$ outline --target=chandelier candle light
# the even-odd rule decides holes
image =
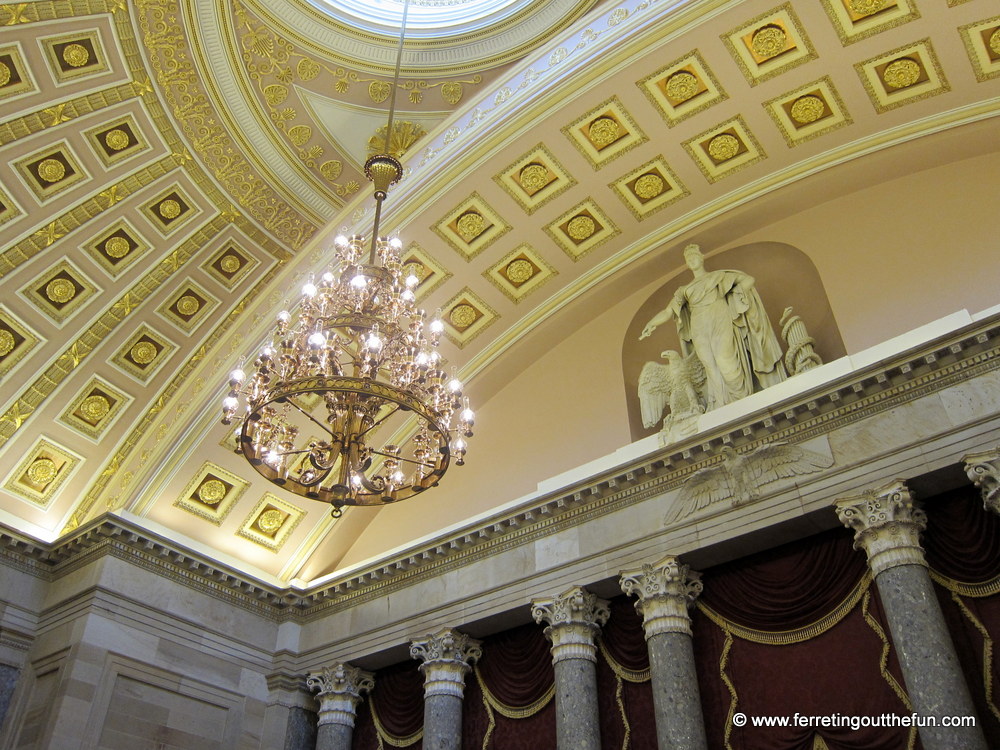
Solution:
[[[230,374],[229,391],[223,402],[223,424],[240,420],[239,449],[258,472],[270,481],[304,497],[330,503],[337,518],[345,505],[379,505],[405,499],[438,484],[453,458],[461,466],[475,419],[459,379],[446,373],[437,348],[444,326],[439,313],[428,323],[426,313],[415,306],[414,289],[420,279],[405,272],[400,260],[401,240],[378,236],[382,205],[390,186],[399,180],[403,168],[395,156],[385,153],[369,157],[364,170],[374,186],[375,212],[368,258],[364,259],[366,240],[362,235],[335,238],[335,267],[304,285],[296,317],[284,310],[277,316],[271,344],[264,346],[254,362],[252,374],[239,369]],[[405,2],[385,142],[387,151],[392,129],[408,2]],[[375,440],[377,434],[410,435],[396,444]],[[415,417],[416,430],[405,430],[405,418]],[[237,417],[242,398],[246,410]]]

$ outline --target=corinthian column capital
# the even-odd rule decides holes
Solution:
[[[565,659],[584,659],[596,662],[595,637],[610,615],[607,601],[576,585],[556,597],[532,600],[532,616],[537,623],[549,623],[544,632],[552,643],[553,664]]]
[[[637,611],[643,615],[643,623],[646,640],[661,633],[678,632],[691,635],[690,618],[687,611],[703,589],[700,573],[691,571],[687,565],[680,562],[678,557],[671,555],[654,564],[643,564],[640,569],[621,572],[620,585],[626,595],[639,597],[635,604]]]
[[[966,455],[963,460],[968,478],[980,489],[985,509],[1000,514],[1000,447],[993,450]]]
[[[885,486],[867,491],[860,495],[840,499],[835,502],[835,508],[841,523],[855,531],[855,549],[862,548],[866,552],[872,572],[876,575],[890,568],[903,565],[915,565],[926,566],[923,550],[919,541],[919,535],[926,528],[927,520],[925,512],[915,506],[913,496],[902,480],[895,480]]]
[[[342,724],[349,727],[354,727],[357,706],[363,694],[371,691],[374,687],[374,675],[347,663],[339,662],[323,668],[321,672],[310,673],[307,677],[307,687],[316,692],[320,703],[319,725],[330,724]]]
[[[411,641],[410,656],[422,662],[419,668],[425,676],[425,697],[444,694],[462,698],[464,693],[464,677],[471,670],[471,665],[482,656],[481,642],[452,628],[443,628],[435,634],[429,634],[424,638]]]

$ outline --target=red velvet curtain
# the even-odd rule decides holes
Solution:
[[[908,729],[868,727],[754,727],[752,718],[770,716],[870,716],[911,713],[901,696],[903,681],[888,640],[888,629],[874,586],[861,596],[857,588],[866,573],[864,554],[852,549],[851,533],[839,529],[702,572],[706,587],[692,618],[698,676],[710,747],[738,750],[811,750],[818,734],[831,750],[905,750],[911,735]],[[845,615],[834,624],[790,637],[785,631],[804,628],[838,612]],[[740,728],[731,722],[730,712],[747,715],[747,724]],[[726,622],[720,625],[708,616],[708,610]],[[738,635],[739,626],[758,633]]]
[[[656,750],[657,746],[651,686],[648,677],[649,662],[641,616],[634,609],[634,600],[623,595],[610,600],[610,618],[602,630],[597,666],[598,698],[602,747],[611,750],[626,748],[630,750]]]
[[[997,697],[991,695],[1000,680],[1000,670],[992,653],[993,644],[1000,634],[1000,594],[987,594],[996,587],[988,585],[1000,579],[1000,517],[984,509],[979,491],[969,485],[927,500],[924,504],[928,517],[928,527],[923,537],[928,563],[934,573],[938,598],[990,747],[1000,747],[1000,713]]]
[[[549,642],[545,639],[542,626],[527,624],[486,638],[483,642],[483,655],[476,668],[476,673],[466,677],[466,691],[463,709],[463,750],[535,750],[539,748],[554,748],[556,738],[554,699],[537,711],[532,711],[553,687],[554,679]],[[499,710],[486,708],[480,680],[492,696],[506,707],[532,713],[521,718],[505,717]]]
[[[384,730],[390,735],[400,738],[411,736],[423,727],[423,675],[419,671],[417,661],[408,661],[375,672],[375,688],[359,707],[352,743],[353,750],[376,750],[379,745],[372,709],[374,710]],[[422,739],[407,746],[407,750],[422,750]]]

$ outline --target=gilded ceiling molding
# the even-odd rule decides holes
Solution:
[[[142,96],[148,84],[148,78],[145,83],[137,81],[116,86],[103,90],[91,92],[81,96],[5,122],[0,125],[0,144],[4,145],[80,117]]]
[[[228,222],[226,218],[217,216],[201,228],[160,262],[131,289],[127,291],[90,325],[77,340],[72,342],[36,380],[25,388],[14,402],[0,418],[0,448],[4,445],[65,378],[109,336],[137,308],[180,270],[189,259],[200,251]]]
[[[406,42],[407,49],[420,52],[418,61],[403,60],[403,74],[409,76],[415,73],[426,76],[463,74],[491,68],[517,60],[564,32],[596,4],[595,0],[549,0],[544,3],[537,2],[497,24],[447,38],[438,34],[425,41],[422,36],[411,31]],[[373,72],[391,74],[393,61],[392,28],[384,35],[358,28],[357,24],[345,22],[303,0],[248,0],[255,12],[302,47],[346,65],[361,65]],[[543,36],[538,32],[543,28],[548,30]],[[450,44],[442,54],[442,44]]]
[[[57,217],[51,217],[48,224],[36,230],[17,243],[4,250],[0,257],[0,276],[6,275],[64,237],[111,208],[129,196],[138,192],[184,165],[184,157],[172,154],[127,176],[117,183],[100,185],[98,191]]]
[[[184,35],[168,18],[181,13],[177,2],[153,0],[138,0],[137,5],[143,44],[164,96],[195,150],[209,169],[233,198],[278,239],[294,249],[302,248],[318,229],[314,223],[287,205],[286,198],[277,194],[268,182],[253,170],[243,153],[235,146],[230,135],[214,124],[222,116],[214,110],[202,88],[202,79],[191,62],[192,55]]]
[[[220,343],[222,338],[243,315],[249,302],[260,297],[276,276],[281,267],[276,265],[269,270],[247,293],[194,352],[165,387],[106,464],[70,516],[62,532],[66,533],[78,527],[85,519],[144,437],[160,416],[171,399],[175,397],[210,351]],[[141,477],[148,471],[164,467],[152,454],[152,449],[146,448],[137,458],[133,456],[129,468],[134,475]],[[121,486],[119,493],[109,497],[106,504],[107,509],[126,507],[129,499],[122,497],[128,486]],[[213,365],[213,375],[221,369],[223,362],[220,356]],[[170,425],[181,416],[179,408],[172,412]],[[169,449],[168,441],[157,440],[156,445],[164,450]],[[137,513],[142,513],[143,508],[132,508]]]

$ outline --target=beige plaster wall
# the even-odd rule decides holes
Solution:
[[[485,403],[477,404],[477,433],[470,445],[467,467],[451,469],[446,482],[418,500],[382,510],[340,562],[343,568],[532,491],[538,482],[624,446],[630,441],[620,356],[625,332],[638,308],[669,279],[685,273],[680,249],[690,241],[700,241],[708,254],[751,243],[780,242],[800,249],[815,264],[848,353],[856,352],[962,308],[975,312],[1000,302],[995,290],[1000,267],[993,217],[1000,215],[1000,191],[995,190],[1000,154],[993,152],[886,180],[875,166],[859,177],[856,163],[832,169],[805,185],[793,185],[739,209],[735,224],[754,227],[737,237],[715,226],[673,245],[651,248],[648,255],[591,295],[561,321],[590,319],[539,356]],[[796,205],[794,194],[801,190],[814,198],[807,208]],[[824,197],[860,183],[861,188],[827,201]],[[610,288],[618,297],[606,307],[594,302],[608,299]],[[713,247],[706,239],[728,235],[725,242]],[[551,328],[533,335],[555,340]],[[520,356],[517,347],[506,357]]]

